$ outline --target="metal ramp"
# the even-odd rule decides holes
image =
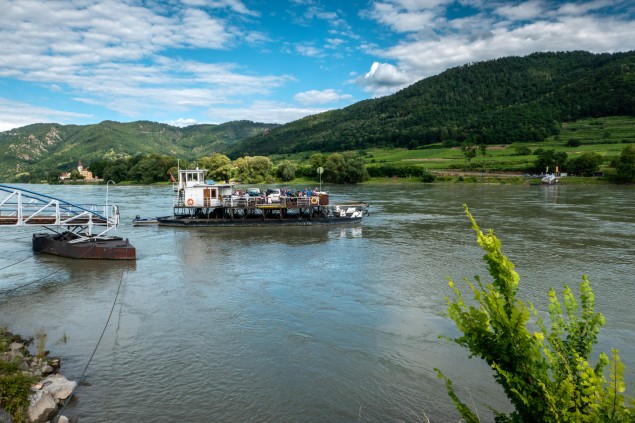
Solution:
[[[118,207],[114,205],[104,205],[88,204],[78,205],[53,197],[21,188],[0,184],[0,227],[17,226],[21,227],[34,226],[46,227],[50,229],[57,228],[77,233],[80,238],[72,242],[80,242],[88,237],[95,238],[105,237],[106,233],[118,226],[120,217]]]

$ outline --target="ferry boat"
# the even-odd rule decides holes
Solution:
[[[336,205],[329,204],[329,195],[325,192],[308,192],[288,193],[281,190],[276,190],[268,195],[238,190],[230,183],[217,183],[205,179],[206,170],[196,168],[192,170],[178,170],[178,180],[174,186],[175,196],[173,200],[173,215],[168,217],[157,217],[158,226],[172,226],[191,227],[214,226],[322,225],[361,223],[363,217],[369,214],[369,205],[362,202]]]

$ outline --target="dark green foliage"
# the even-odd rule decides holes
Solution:
[[[594,367],[590,363],[590,357],[600,329],[604,324],[604,317],[593,309],[596,301],[586,276],[580,286],[579,304],[570,288],[565,285],[562,304],[553,289],[549,293],[549,328],[534,308],[516,297],[520,279],[512,263],[502,253],[500,240],[490,231],[486,234],[481,231],[466,207],[466,213],[477,236],[477,243],[487,253],[484,257],[493,282],[485,284],[476,276],[476,283],[466,282],[473,297],[473,306],[464,301],[461,291],[450,281],[454,294],[454,300],[447,299],[449,316],[463,335],[452,340],[470,351],[471,355],[482,358],[493,368],[495,381],[501,385],[515,409],[510,415],[496,413],[496,422],[625,422],[635,420],[635,406],[632,398],[624,396],[625,386],[623,378],[624,367],[615,349],[610,358],[601,352]],[[465,421],[478,421],[477,416],[458,397],[448,379],[445,386]],[[529,321],[532,313],[537,319],[533,327]],[[605,369],[609,374],[608,380],[604,377]]]
[[[281,180],[285,182],[290,181],[295,178],[297,166],[296,164],[288,160],[285,160],[279,164],[276,171],[277,175]]]
[[[536,170],[543,172],[556,172],[556,167],[557,165],[561,171],[565,167],[568,157],[567,153],[563,152],[558,152],[553,149],[546,150],[542,149],[538,149],[533,153],[538,156],[534,164]]]
[[[103,173],[103,177],[104,181],[112,180],[117,183],[123,181],[127,180],[128,176],[128,169],[129,171],[128,160],[121,159],[113,162],[104,168]]]
[[[635,182],[635,147],[632,145],[627,145],[622,151],[616,165],[617,176],[621,181],[626,182]]]
[[[177,164],[177,159],[172,157],[165,157],[154,154],[145,157],[141,157],[138,161],[134,160],[130,162],[135,164],[128,170],[128,180],[143,184],[148,184],[156,182],[169,181],[169,169]]]
[[[464,142],[461,149],[466,160],[469,162],[475,157],[476,157],[478,147],[472,142],[471,141],[468,141]]]
[[[343,153],[334,153],[329,155],[324,165],[323,179],[325,182],[342,183],[359,183],[368,179],[368,172],[365,167],[363,158],[356,153],[352,152],[347,152]]]
[[[582,143],[580,140],[571,138],[573,139],[569,139],[566,144],[567,147],[577,147],[581,145]]]
[[[514,147],[515,152],[514,154],[518,156],[531,155],[532,153],[531,149],[529,147],[525,146],[518,146]]]
[[[383,164],[367,166],[367,170],[370,177],[398,177],[402,178],[413,177],[419,177],[421,178],[429,174],[426,169],[420,166],[412,165],[401,165],[390,163],[388,164]]]
[[[577,175],[586,176],[591,176],[600,169],[600,165],[602,164],[604,160],[602,156],[598,154],[590,152],[582,154],[579,156],[569,159],[567,163],[567,172]]]
[[[541,141],[547,136],[560,134],[562,122],[574,121],[582,118],[635,114],[635,52],[600,54],[576,51],[554,53],[537,53],[524,57],[509,57],[457,67],[420,81],[390,96],[360,102],[340,110],[334,110],[300,119],[272,130],[268,133],[239,142],[231,149],[238,154],[265,154],[307,151],[337,151],[389,147],[415,148],[436,143],[454,147],[468,140],[476,144],[507,144],[520,141],[525,142]]]

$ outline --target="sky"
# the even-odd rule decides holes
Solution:
[[[149,120],[179,126],[245,120],[270,123],[285,123],[310,115],[344,107],[365,99],[389,95],[422,79],[459,65],[509,56],[523,56],[534,52],[584,50],[597,53],[635,50],[635,0],[548,1],[444,0],[9,0],[0,0],[0,132],[38,122],[86,125],[108,120],[123,122]]]

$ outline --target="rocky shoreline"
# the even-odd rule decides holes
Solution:
[[[26,381],[35,381],[30,387],[29,403],[26,411],[26,415],[14,416],[0,405],[0,423],[11,423],[23,421],[25,417],[31,422],[35,423],[52,422],[58,423],[79,422],[79,418],[75,416],[70,419],[64,416],[56,416],[59,409],[72,394],[78,382],[68,380],[59,372],[60,366],[60,359],[56,357],[48,357],[48,352],[44,351],[40,354],[32,354],[28,347],[31,342],[4,330],[0,330],[4,342],[0,342],[3,347],[0,351],[0,361],[4,363],[3,369],[14,369],[15,374],[9,375],[0,373],[0,376],[15,377],[18,373],[24,376]]]

